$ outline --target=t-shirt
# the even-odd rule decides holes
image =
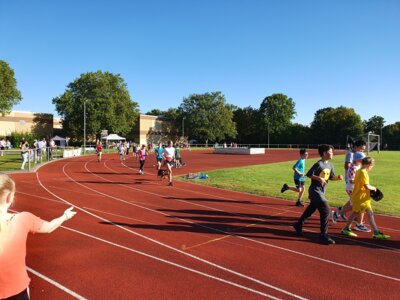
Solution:
[[[26,243],[28,233],[36,233],[43,224],[43,220],[28,212],[22,212],[15,215],[8,221],[1,223],[0,238],[0,299],[6,298],[15,295],[24,290],[29,286],[30,280],[27,273],[25,261],[26,253]]]
[[[173,147],[166,147],[164,150],[164,151],[167,161],[171,161],[175,156],[175,148]]]
[[[315,163],[307,173],[306,176],[308,177],[313,176],[317,176],[325,179],[328,182],[323,186],[319,181],[315,180],[311,180],[311,183],[309,189],[309,198],[312,202],[313,200],[318,201],[327,201],[325,198],[325,193],[329,179],[333,179],[335,176],[334,169],[332,164],[328,162],[324,162],[321,160]]]
[[[361,169],[356,172],[355,178],[354,189],[351,197],[352,201],[360,203],[366,201],[371,200],[370,193],[370,192],[366,187],[365,189],[365,185],[369,184],[369,175],[366,169]]]
[[[297,169],[300,173],[304,174],[305,172],[305,159],[300,158],[294,165],[293,168]],[[294,179],[297,180],[301,181],[305,181],[305,176],[301,176],[296,172],[294,172]]]
[[[164,153],[164,148],[160,147],[161,148],[157,148],[155,149],[156,157],[157,159],[161,159],[162,157],[163,151]]]
[[[102,145],[100,144],[99,143],[96,147],[96,149],[97,153],[103,152],[102,151]]]
[[[178,147],[176,148],[175,149],[175,157],[176,159],[180,159],[180,148]]]
[[[146,159],[146,154],[147,156],[146,149],[140,149],[139,152],[139,159],[143,161],[144,160]]]

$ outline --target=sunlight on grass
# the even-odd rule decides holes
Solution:
[[[182,178],[180,179],[201,184],[227,189],[280,198],[290,199],[294,201],[297,199],[297,193],[288,191],[283,194],[279,191],[284,183],[294,186],[292,167],[295,161],[287,162],[252,166],[229,169],[211,171],[207,172],[209,179],[203,180],[189,180]],[[390,151],[389,152],[371,153],[376,163],[370,174],[370,180],[371,184],[380,188],[383,192],[385,196],[383,200],[379,202],[373,202],[373,207],[376,212],[394,215],[400,215],[400,202],[398,198],[400,194],[400,187],[399,183],[400,175],[400,152]],[[345,189],[345,185],[344,181],[331,181],[328,186],[326,194],[328,200],[331,206],[339,206],[344,204],[348,199]],[[338,155],[333,158],[332,162],[337,175],[344,173],[344,155]],[[307,171],[317,160],[316,159],[310,159],[305,162]],[[306,192],[303,199],[307,201],[308,195],[307,189],[310,183],[310,179],[306,179]]]

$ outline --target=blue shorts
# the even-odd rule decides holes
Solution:
[[[305,183],[305,181],[301,181],[298,179],[294,179],[294,181],[296,188],[304,187]]]

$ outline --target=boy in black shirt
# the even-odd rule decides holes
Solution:
[[[335,176],[333,165],[329,161],[333,156],[333,146],[329,145],[320,145],[317,149],[322,159],[315,163],[307,173],[306,176],[312,180],[309,189],[309,195],[310,203],[299,219],[293,226],[298,236],[303,236],[302,227],[306,220],[318,209],[320,216],[320,231],[321,229],[320,240],[328,244],[334,244],[335,242],[328,234],[328,227],[330,212],[330,208],[327,200],[325,197],[325,191],[329,180],[341,180],[343,179],[342,175]]]

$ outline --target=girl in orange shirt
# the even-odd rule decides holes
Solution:
[[[67,209],[62,216],[56,218],[49,222],[45,221],[34,215],[28,212],[23,212],[15,214],[8,211],[14,200],[15,188],[15,183],[7,174],[0,174],[0,271],[0,299],[20,299],[22,300],[29,299],[29,288],[30,279],[27,273],[25,261],[26,253],[26,242],[28,233],[49,233],[55,230],[65,221],[71,218],[77,213],[73,211],[73,207]]]

